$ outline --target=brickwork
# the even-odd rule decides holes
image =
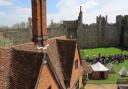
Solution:
[[[43,40],[47,39],[46,35],[47,37],[47,32],[46,27],[47,29],[46,25],[47,27],[46,20],[46,0],[32,0],[32,22],[33,26],[32,24],[33,28],[32,29],[33,33],[32,31],[33,35],[33,39],[32,39],[34,43],[41,45],[45,45],[44,44]]]
[[[41,20],[40,13],[41,15],[40,11],[41,7],[40,9],[40,0],[32,0],[32,22],[33,30],[32,28],[33,37],[38,36],[36,37],[41,36]]]
[[[77,46],[76,46],[74,59],[73,64],[72,72],[70,85],[71,87],[69,88],[74,89],[75,89],[75,85],[79,80],[79,88],[83,87],[82,86],[81,78],[82,74],[82,69],[81,62],[79,61],[81,61],[79,56],[80,56],[78,52]],[[75,62],[78,61],[78,67],[79,68],[75,69]]]
[[[42,28],[43,36],[46,36],[47,34],[47,22],[46,19],[47,21],[46,12],[46,0],[42,0]]]
[[[38,88],[36,89],[48,89],[48,87],[51,87],[51,89],[59,89],[57,84],[52,74],[52,72],[51,72],[49,67],[48,64],[44,64],[42,70],[41,75],[39,81]]]

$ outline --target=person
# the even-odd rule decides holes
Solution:
[[[122,48],[121,51],[121,56],[124,50]]]
[[[100,52],[99,54],[99,58],[101,56]]]

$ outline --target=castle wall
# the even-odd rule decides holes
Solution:
[[[124,32],[124,46],[127,47],[128,47],[128,28],[127,31]]]
[[[104,44],[105,42],[104,46],[118,46],[119,44],[119,38],[120,40],[119,32],[116,26],[117,25],[109,25],[106,27],[105,34],[105,39]]]
[[[98,43],[97,44],[98,40],[97,31],[96,29],[81,29],[79,30],[78,31],[78,41],[80,48],[90,48],[97,47]]]
[[[128,15],[125,15],[122,20],[121,26],[122,34],[123,35],[122,37],[123,43],[122,41],[123,45],[123,46],[128,47]]]
[[[101,47],[116,46],[120,45],[119,44],[119,38],[120,40],[119,33],[119,32],[115,25],[107,25],[102,31],[98,29],[97,29],[96,25],[94,25],[83,29],[79,29],[78,32],[79,37],[78,35],[78,41],[81,48],[88,48]]]
[[[73,39],[71,38],[75,39],[72,37],[76,37],[79,44],[80,48],[87,48],[104,47],[121,46],[123,46],[128,47],[128,26],[127,28],[128,24],[127,26],[128,20],[128,16],[126,15],[127,16],[122,16],[120,15],[116,17],[116,23],[112,24],[107,23],[107,15],[106,18],[100,15],[96,20],[97,20],[97,23],[89,24],[91,25],[86,25],[81,22],[82,23],[76,23],[73,21],[68,21],[66,22],[68,27],[65,27],[64,23],[57,28],[51,28],[54,30],[49,30],[48,32],[49,36],[54,37],[55,36],[60,36],[65,35],[68,37],[66,38]],[[76,33],[77,30],[77,34],[73,34]],[[51,35],[52,33],[52,36]]]
[[[100,30],[98,29],[96,24],[92,24],[94,25],[89,25],[88,27],[84,27],[83,29],[81,28],[77,30],[77,34],[78,40],[77,38],[80,48],[88,48],[103,47],[114,46],[118,46],[120,42],[120,32],[117,28],[115,24],[107,24],[104,29]],[[48,31],[49,37],[51,37],[60,36],[68,34],[69,33],[65,30],[67,29],[61,26],[54,28],[51,29],[50,27]]]

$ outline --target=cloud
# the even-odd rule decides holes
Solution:
[[[120,0],[60,0],[56,5],[56,6],[58,9],[59,10],[58,13],[48,13],[48,23],[50,23],[51,18],[52,20],[57,22],[61,20],[73,20],[77,19],[79,11],[79,6],[82,6],[83,14],[83,22],[86,24],[90,24],[96,22],[96,16],[99,16],[101,14],[105,16],[106,15],[108,15],[108,22],[110,22],[114,23],[116,19],[116,16],[119,15],[128,15],[128,4],[127,6],[128,0],[122,0],[124,1]]]
[[[0,24],[2,25],[6,25],[10,26],[16,23],[19,23],[23,21],[27,21],[29,19],[27,18],[31,16],[31,7],[27,6],[27,4],[22,4],[27,2],[27,0],[19,0],[19,3],[18,0],[0,0],[0,9],[1,7],[0,12]],[[28,0],[30,1],[32,0]],[[23,1],[25,2],[22,2]]]
[[[5,14],[6,13],[0,12],[0,16],[4,16]]]
[[[28,17],[32,16],[31,15],[31,9],[30,8],[18,7],[13,7],[13,12],[9,14],[7,14],[0,12],[0,20],[1,18],[0,23],[1,25],[5,25],[10,26],[16,23],[18,23],[23,22],[28,20]]]
[[[87,9],[90,9],[100,4],[94,1],[89,1],[85,3],[84,2],[82,6]]]
[[[0,0],[0,6],[12,6],[14,4],[9,0]]]
[[[30,15],[31,13],[31,8],[26,8],[20,7],[16,7],[16,14],[23,15]]]
[[[86,9],[89,9],[90,10],[94,8],[99,5],[98,2],[97,2],[94,0],[60,0],[56,5],[56,6],[58,9],[59,10],[58,13],[56,13],[48,14],[48,24],[49,24],[51,19],[54,21],[59,22],[57,21],[64,20],[70,20],[77,19],[79,12],[79,7],[82,6],[83,12],[84,13],[86,13]]]
[[[79,7],[82,6],[83,16],[83,22],[86,24],[88,24],[96,22],[96,16],[100,15],[100,14],[104,15],[108,15],[108,21],[111,22],[115,22],[116,16],[117,15],[128,15],[128,4],[127,6],[128,0],[95,0],[58,0],[58,3],[56,5],[57,10],[59,10],[54,13],[48,13],[47,16],[48,25],[51,21],[52,20],[56,22],[59,22],[63,20],[74,20],[78,18],[79,12]],[[26,5],[21,5],[17,7],[17,5],[13,5],[14,1],[17,1],[15,0],[0,0],[0,7],[5,6],[9,8],[9,12],[7,12],[2,9],[0,12],[0,22],[1,20],[0,24],[4,24],[11,25],[18,22],[25,21],[26,21],[29,16],[31,16],[31,8],[23,7]],[[18,2],[23,1],[21,0]],[[3,22],[4,20],[5,22],[5,23]],[[11,7],[8,7],[9,6]],[[10,14],[7,14],[8,13]]]
[[[122,0],[124,1],[118,0],[112,0],[104,9],[106,10],[102,11],[102,14],[105,14],[109,16],[109,17],[108,21],[111,22],[115,22],[116,16],[117,15],[128,15],[128,4],[127,6],[128,0]]]

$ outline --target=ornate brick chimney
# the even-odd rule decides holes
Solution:
[[[46,14],[46,0],[32,0],[32,24],[33,28],[32,29],[32,33],[33,37],[32,40],[35,44],[36,46],[40,47],[44,47],[46,43],[47,37],[47,29]]]

